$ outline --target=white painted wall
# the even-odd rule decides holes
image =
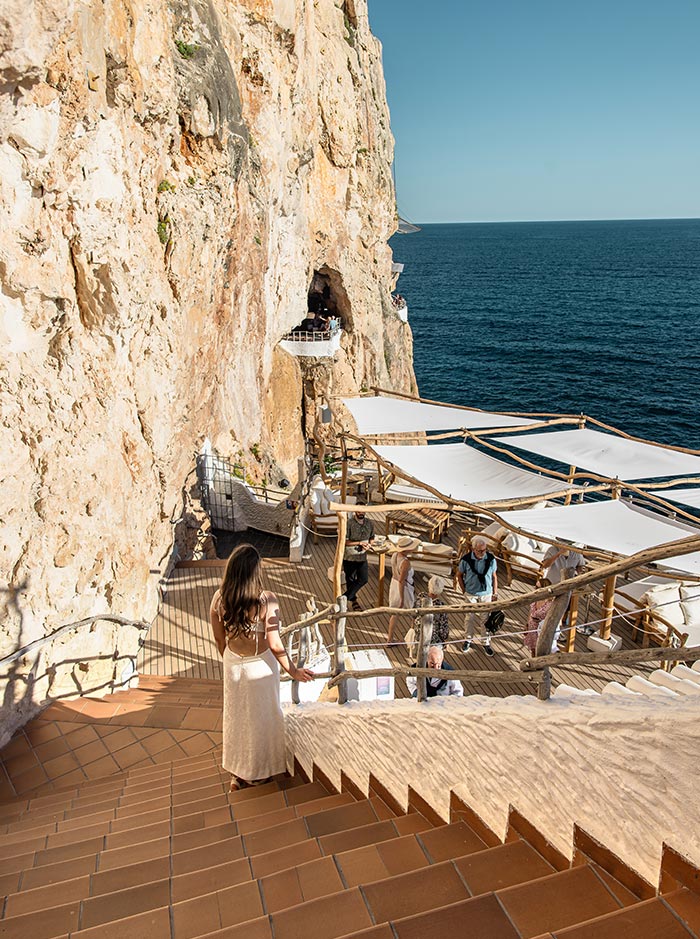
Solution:
[[[564,854],[571,858],[573,823],[577,823],[655,885],[658,879],[662,842],[666,842],[700,865],[700,789],[697,770],[700,765],[700,705],[692,700],[662,701],[580,696],[546,702],[515,696],[504,699],[472,696],[457,700],[437,697],[420,706],[414,701],[303,705],[285,710],[289,750],[308,771],[313,761],[337,784],[342,769],[362,786],[371,770],[404,805],[409,783],[447,819],[450,788],[472,806],[501,837],[505,833],[509,803],[515,806]]]

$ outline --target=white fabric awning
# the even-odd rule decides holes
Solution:
[[[585,428],[550,432],[508,436],[493,438],[500,443],[556,460],[568,466],[575,466],[606,477],[624,480],[636,480],[667,477],[700,475],[700,457],[666,448],[636,441],[591,429]]]
[[[653,494],[672,502],[698,509],[700,509],[700,488],[688,489],[667,490],[661,489],[653,490]]]
[[[533,496],[545,497],[549,494],[567,489],[565,480],[556,480],[505,463],[462,443],[420,446],[400,445],[374,447],[375,451],[382,457],[424,484],[430,485],[443,495],[455,499],[477,504],[501,502],[520,497]]]
[[[360,436],[388,434],[407,432],[440,431],[525,426],[534,422],[533,418],[516,418],[484,411],[455,408],[386,396],[343,398],[342,402],[352,414]]]
[[[581,544],[587,547],[626,557],[645,549],[700,534],[700,528],[665,518],[619,500],[604,501],[527,510],[499,512],[499,516],[507,523],[530,533],[555,540]],[[658,562],[658,566],[700,575],[700,551],[682,556],[675,556]]]

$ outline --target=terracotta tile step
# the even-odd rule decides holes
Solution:
[[[190,899],[177,902],[172,905],[172,917],[174,928],[174,935],[179,939],[186,939],[257,919],[264,915],[258,884],[252,880],[248,882],[228,887]]]
[[[469,893],[453,864],[449,861],[443,861],[414,871],[363,885],[362,891],[375,923],[386,922],[469,898]]]
[[[479,897],[461,901],[442,907],[435,907],[424,912],[392,920],[393,936],[397,939],[436,939],[447,936],[468,936],[480,939],[525,939],[514,927],[494,894],[490,893]],[[377,938],[383,934],[377,933]]]
[[[346,807],[352,798],[344,794],[339,794],[314,800],[295,806],[285,807],[262,814],[237,820],[238,830],[241,835],[247,836],[296,819],[323,813],[328,813],[332,810]],[[252,807],[256,803],[251,803]]]
[[[80,906],[80,901],[74,901],[62,905],[20,915],[8,917],[0,921],[0,936],[5,939],[50,939],[71,933],[79,928]]]
[[[342,891],[345,887],[337,865],[332,857],[321,857],[262,878],[259,882],[267,913],[273,913],[286,909],[304,902],[317,899]]]
[[[357,848],[334,855],[335,861],[342,874],[345,885],[351,887],[381,880],[429,866],[430,862],[416,835],[407,835],[378,843]]]
[[[263,916],[237,925],[228,927],[208,933],[199,939],[273,939],[271,924],[269,916]]]
[[[620,902],[615,898],[590,866],[580,866],[563,871],[520,885],[499,890],[495,893],[511,921],[524,937],[534,937],[549,931],[554,932],[577,923],[613,912],[621,908]]]
[[[170,911],[167,906],[131,916],[85,929],[72,933],[70,939],[171,939],[170,916]]]
[[[695,932],[679,921],[667,904],[660,897],[648,900],[640,901],[636,904],[594,919],[562,929],[557,929],[551,933],[557,939],[690,939],[695,937]]]
[[[352,888],[317,899],[307,901],[299,905],[271,914],[274,939],[297,939],[302,936],[307,936],[311,939],[331,939],[344,935],[353,935],[373,925],[370,915],[359,888]],[[456,931],[453,935],[465,935]]]
[[[425,818],[418,813],[412,813],[408,815],[343,830],[319,837],[319,841],[323,854],[333,854],[376,843],[392,838],[425,830],[434,827]]]

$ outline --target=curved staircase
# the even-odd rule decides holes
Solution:
[[[366,793],[343,774],[339,793],[315,767],[312,781],[303,772],[231,794],[214,737],[210,751],[169,760],[167,747],[148,754],[147,741],[165,730],[175,741],[182,724],[210,724],[220,693],[212,682],[198,693],[192,681],[153,678],[150,688],[118,693],[99,702],[73,701],[74,722],[47,710],[34,725],[56,723],[61,738],[69,742],[76,726],[141,726],[144,758],[117,772],[61,788],[56,780],[0,805],[0,891],[3,897],[0,936],[9,939],[219,939],[331,939],[355,935],[375,939],[427,939],[457,935],[479,939],[686,939],[700,936],[699,871],[666,848],[659,892],[578,829],[572,864],[514,810],[503,844],[471,808],[452,795],[449,824],[412,791],[407,814],[373,776]],[[118,766],[120,753],[128,744],[110,754]],[[106,743],[118,730],[99,738]]]

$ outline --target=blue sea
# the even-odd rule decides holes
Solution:
[[[414,340],[414,364],[421,396],[485,409],[585,413],[632,434],[670,444],[700,448],[699,398],[700,334],[700,220],[610,221],[447,224],[424,225],[418,233],[393,236],[394,261],[406,263],[396,290],[406,297]]]

